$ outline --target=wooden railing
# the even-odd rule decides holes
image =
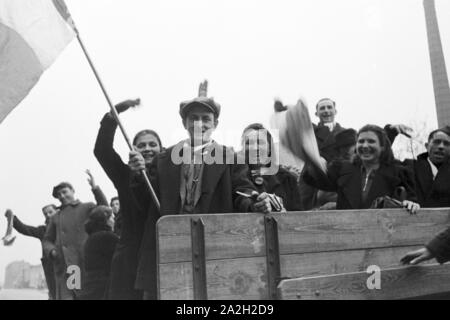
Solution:
[[[419,248],[436,234],[450,225],[450,209],[421,209],[417,215],[409,215],[405,210],[397,209],[375,210],[292,212],[267,215],[251,213],[243,214],[219,214],[163,216],[157,224],[158,244],[158,283],[160,299],[379,299],[408,298],[450,291],[450,265],[425,264],[421,266],[408,267],[400,266],[399,260],[406,252]],[[366,282],[371,275],[366,272],[369,265],[381,268],[381,289],[369,289]]]

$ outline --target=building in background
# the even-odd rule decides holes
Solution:
[[[427,33],[432,75],[434,92],[437,114],[437,118],[439,127],[446,125],[450,125],[450,90],[446,67],[437,18],[435,4],[435,0],[424,0],[423,4],[424,4],[426,23]]]
[[[24,261],[16,261],[11,263],[6,267],[5,272],[5,278],[3,287],[6,289],[24,289],[28,288],[35,289],[46,289],[46,285],[45,276],[41,265],[36,265],[34,266]]]

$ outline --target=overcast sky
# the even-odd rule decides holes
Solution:
[[[219,128],[214,136],[219,142],[236,146],[242,129],[251,122],[269,123],[274,97],[280,97],[286,104],[294,104],[300,96],[305,98],[311,110],[320,98],[329,97],[337,101],[338,121],[345,127],[358,128],[367,123],[382,125],[389,123],[415,124],[425,122],[430,129],[437,126],[422,0],[256,0],[177,0],[103,0],[87,1],[65,0],[89,51],[114,102],[139,97],[143,103],[141,108],[125,113],[122,118],[130,136],[145,128],[155,129],[161,136],[164,145],[168,146],[186,137],[178,112],[179,102],[196,96],[199,82],[206,78],[210,83],[210,93],[222,106]],[[10,207],[26,224],[34,225],[43,224],[42,206],[57,201],[51,197],[52,186],[62,181],[71,181],[80,200],[93,201],[83,170],[89,167],[109,198],[117,193],[93,156],[93,148],[101,117],[109,110],[77,42],[73,41],[44,75],[29,95],[0,125],[0,214]],[[12,247],[0,247],[0,283],[4,282],[4,268],[10,261],[23,260],[37,265],[41,256],[40,241],[19,235]],[[450,21],[444,19],[450,12],[450,1],[436,0],[438,18],[447,64],[450,64]],[[116,134],[116,148],[126,161],[128,152],[122,137]],[[5,231],[6,219],[0,217],[1,237]]]

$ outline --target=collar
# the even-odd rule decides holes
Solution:
[[[362,174],[367,174],[367,171],[363,164],[361,162],[361,169],[360,167],[361,173]],[[379,168],[373,169],[370,171],[370,175],[372,175],[377,171],[380,169],[381,165],[381,164],[377,167]]]
[[[201,152],[201,154],[206,154],[206,153],[205,149],[211,145],[213,144],[213,140],[211,140],[208,142],[204,144],[197,146],[196,145],[193,149],[192,146],[190,144],[190,139],[188,139],[184,141],[183,145],[183,149],[185,149],[185,148],[191,151],[191,153],[197,153]]]
[[[327,123],[323,123],[323,125],[329,128],[330,132],[333,131],[336,125],[336,122],[331,122]]]
[[[66,207],[70,206],[74,207],[80,204],[81,202],[81,201],[77,199],[75,200],[70,203],[66,205],[62,205],[61,204],[60,209],[62,209]]]

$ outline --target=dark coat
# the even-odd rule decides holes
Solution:
[[[390,165],[381,164],[379,168],[375,173],[371,187],[365,202],[362,201],[362,178],[361,163],[357,161],[334,161],[328,167],[327,177],[320,178],[316,173],[312,173],[310,168],[304,172],[304,178],[307,183],[325,191],[332,191],[337,192],[337,200],[336,209],[364,209],[369,208],[374,200],[379,197],[388,196],[393,197],[396,187],[404,187],[407,193],[407,200],[417,201],[414,189],[414,183],[413,178],[409,171],[399,164],[394,163]]]
[[[296,176],[281,166],[280,166],[277,174],[273,175],[266,175],[262,176],[264,180],[263,185],[259,186],[256,184],[254,184],[256,189],[260,192],[266,192],[271,194],[275,194],[283,199],[284,206],[287,211],[298,211],[302,210],[302,208],[299,189]],[[249,180],[253,180],[249,170]]]
[[[416,187],[416,192],[419,204],[423,207],[450,207],[450,162],[443,164],[438,168],[438,172],[434,181],[433,178],[431,167],[428,161],[428,152],[418,155],[417,160],[407,159],[402,163],[413,173]]]
[[[433,255],[440,264],[450,261],[450,228],[448,228],[439,234],[428,243],[426,247]]]
[[[55,289],[55,278],[53,269],[53,265],[52,261],[45,256],[44,251],[43,240],[47,226],[46,225],[42,225],[35,227],[27,225],[23,223],[14,215],[13,226],[16,230],[16,231],[24,235],[36,238],[40,240],[42,248],[42,256],[41,261],[45,276],[48,290],[49,290],[49,298],[53,300],[56,296]]]
[[[89,235],[84,247],[84,269],[87,274],[83,278],[82,291],[80,295],[80,299],[85,300],[101,300],[106,298],[110,274],[112,260],[116,245],[119,239],[117,235],[111,231],[99,231]]]
[[[108,298],[116,300],[131,300],[142,299],[142,292],[134,289],[134,285],[137,271],[138,255],[147,216],[147,212],[139,208],[132,195],[130,188],[130,170],[113,148],[114,137],[117,127],[116,121],[108,114],[102,119],[95,146],[94,153],[97,159],[117,190],[121,208],[120,211],[120,239],[114,253],[111,269],[111,281],[109,287],[109,291]]]
[[[134,193],[144,209],[149,211],[149,215],[142,243],[136,286],[149,292],[151,298],[156,298],[156,223],[159,217],[166,215],[174,215],[179,214],[181,208],[180,185],[181,165],[174,164],[170,157],[174,146],[169,148],[155,158],[149,170],[150,179],[160,202],[161,208],[159,214],[153,203],[145,185],[141,179],[131,182]],[[248,166],[244,165],[232,164],[215,164],[205,164],[203,172],[201,196],[195,208],[195,213],[204,214],[242,212],[249,212],[252,201],[247,198],[237,195],[236,190],[249,194],[255,189],[247,177]],[[226,148],[213,142],[211,149],[221,148],[226,155]]]
[[[324,158],[329,162],[336,159],[338,155],[338,152],[335,147],[335,137],[337,134],[345,129],[341,127],[339,123],[336,123],[334,129],[330,132],[329,128],[321,123],[317,125],[313,124],[313,127],[318,146],[320,155]]]

